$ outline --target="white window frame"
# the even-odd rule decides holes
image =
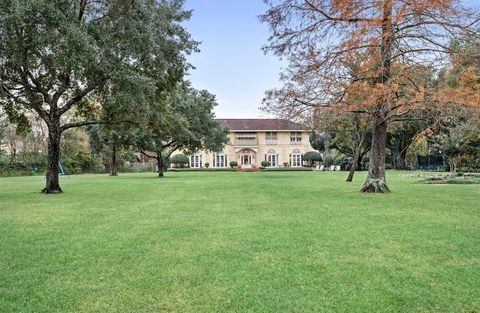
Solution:
[[[189,163],[190,168],[201,168],[202,166],[202,155],[200,154],[195,154],[190,156],[190,165]]]
[[[277,132],[266,132],[265,135],[266,144],[277,144],[278,137]]]
[[[290,143],[296,144],[300,144],[302,141],[302,132],[291,132],[290,135]]]
[[[240,157],[240,164],[242,165],[249,166],[253,164],[253,159],[252,155],[248,154],[242,154]]]
[[[269,153],[271,154],[267,154],[266,160],[270,162],[270,167],[277,167],[278,165],[278,155],[275,153]]]
[[[227,162],[228,162],[227,157],[227,155],[223,153],[214,153],[213,156],[213,167],[216,168],[226,168],[228,167]]]
[[[292,153],[291,156],[291,166],[294,167],[302,167],[302,155],[299,153]]]

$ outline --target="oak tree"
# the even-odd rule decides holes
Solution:
[[[175,151],[181,150],[188,154],[201,150],[214,151],[220,151],[228,141],[228,131],[215,120],[213,109],[217,104],[214,95],[205,90],[197,90],[191,87],[189,83],[183,83],[169,93],[161,95],[154,102],[150,103],[150,110],[145,115],[143,123],[137,130],[135,146],[146,156],[157,161],[159,177],[164,177],[165,163]]]
[[[167,77],[181,77],[188,66],[184,55],[196,49],[196,44],[180,23],[190,18],[191,12],[183,10],[183,0],[135,0],[74,0],[70,1],[56,0],[6,0],[0,2],[0,103],[8,112],[20,114],[34,112],[45,121],[48,127],[48,163],[44,193],[57,193],[62,192],[59,182],[58,169],[60,154],[60,140],[63,132],[71,128],[98,123],[98,120],[90,120],[88,114],[97,109],[95,98],[110,88],[117,81],[125,81],[125,78],[149,77],[152,72],[155,80]],[[61,119],[65,114],[75,110],[76,120]],[[82,113],[87,113],[87,118],[83,117]]]

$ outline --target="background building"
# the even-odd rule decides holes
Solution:
[[[230,129],[229,137],[230,141],[224,148],[223,151],[216,152],[202,151],[189,156],[189,166],[192,168],[199,168],[204,167],[207,162],[211,168],[228,168],[231,161],[237,161],[239,166],[245,168],[260,167],[262,161],[269,161],[272,167],[288,166],[295,167],[299,167],[303,166],[302,154],[314,150],[309,141],[309,131],[302,125],[288,121],[279,119],[218,119],[219,124]],[[181,153],[181,151],[173,153],[176,154]]]

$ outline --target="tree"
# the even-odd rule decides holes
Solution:
[[[160,178],[164,176],[165,162],[174,151],[181,150],[187,153],[193,153],[201,149],[209,151],[220,151],[228,141],[228,130],[220,126],[214,118],[213,108],[217,105],[215,96],[204,90],[198,91],[185,83],[172,90],[171,94],[159,96],[152,104],[143,126],[139,128],[135,145],[147,157],[156,159]]]
[[[8,125],[7,118],[0,106],[0,147],[4,144],[5,136],[6,129]],[[1,154],[1,150],[0,152]]]
[[[470,154],[475,155],[477,154],[480,146],[480,129],[477,123],[472,121],[471,119],[464,119],[452,118],[447,122],[443,122],[434,135],[429,138],[433,147],[447,157],[448,162],[450,169],[451,175],[455,176],[461,159],[464,158]]]
[[[145,93],[149,85],[144,82],[152,79],[150,73],[154,73],[156,82],[160,77],[165,81],[178,81],[188,67],[184,55],[196,49],[196,44],[180,24],[190,17],[190,12],[182,10],[183,0],[161,1],[140,0],[92,1],[35,0],[31,1],[12,0],[0,2],[0,102],[9,114],[21,115],[33,111],[46,122],[48,129],[48,163],[44,193],[62,193],[59,183],[58,170],[61,134],[71,128],[98,123],[97,117],[100,109],[96,100],[102,93],[107,92],[114,86],[123,86],[130,89],[136,83],[138,88],[145,86]],[[75,119],[69,121],[61,118],[67,113],[75,110]],[[130,80],[130,85],[121,83]]]
[[[357,113],[350,113],[348,114],[338,115],[336,120],[330,127],[332,128],[331,132],[334,132],[334,136],[331,142],[331,147],[336,149],[345,155],[351,157],[352,161],[346,181],[352,183],[355,171],[361,167],[362,160],[371,148],[371,125],[365,117]]]
[[[127,123],[122,123],[118,124],[114,124],[96,125],[89,128],[90,145],[95,152],[109,155],[109,162],[105,164],[109,171],[110,176],[118,176],[118,170],[119,154],[124,147],[129,147],[134,144],[136,128],[138,126]]]
[[[451,173],[455,174],[460,161],[470,155],[478,155],[480,143],[480,131],[478,127],[480,119],[480,38],[471,35],[458,38],[451,43],[452,49],[450,56],[450,66],[442,70],[436,80],[436,87],[439,91],[437,97],[441,107],[436,109],[432,118],[435,122],[415,137],[426,136],[435,149],[447,157]],[[458,105],[459,101],[467,105],[462,107]]]
[[[175,166],[179,166],[183,168],[185,165],[189,163],[189,159],[185,154],[179,153],[181,154],[177,154],[172,157],[171,157],[170,161],[171,163],[177,165]]]
[[[312,167],[314,164],[314,162],[318,162],[322,161],[322,158],[319,152],[313,151],[309,151],[304,154],[302,159],[305,161],[309,162]]]
[[[412,112],[406,115],[406,119],[403,121],[398,121],[392,124],[388,133],[387,134],[387,147],[391,150],[395,169],[404,170],[408,169],[406,158],[409,147],[414,141],[417,135],[419,134],[431,125],[434,124],[433,115],[429,114],[425,111],[423,112]],[[399,162],[396,162],[397,158]]]
[[[288,58],[290,66],[281,76],[284,83],[283,88],[268,91],[264,106],[275,112],[301,114],[309,109],[328,106],[338,110],[366,114],[372,124],[372,141],[368,176],[361,190],[365,192],[389,192],[385,177],[385,164],[387,129],[389,123],[403,116],[413,108],[422,108],[431,101],[430,86],[418,84],[412,78],[417,69],[426,67],[433,70],[445,60],[450,50],[448,43],[450,39],[467,33],[472,36],[477,36],[478,12],[466,8],[458,1],[445,0],[433,1],[421,0],[412,2],[397,0],[265,0],[270,8],[260,19],[270,25],[272,35],[266,50]],[[353,77],[349,64],[361,64]]]
[[[324,131],[323,127],[321,131],[318,130],[318,126],[317,125],[317,130],[312,131],[310,135],[310,143],[312,147],[318,151],[319,151],[320,155],[324,158],[329,154],[329,147],[330,143],[329,142],[331,139],[329,134]]]
[[[4,135],[4,139],[8,146],[8,148],[10,152],[10,163],[15,163],[16,161],[18,145],[18,141],[20,141],[18,132],[17,131],[17,125],[15,124],[10,124],[5,128]]]

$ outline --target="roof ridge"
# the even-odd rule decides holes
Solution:
[[[287,119],[283,118],[223,118],[217,117],[214,119],[220,119],[227,120],[225,119],[236,120],[283,120],[288,121]]]
[[[225,126],[232,130],[241,131],[259,131],[263,130],[272,131],[286,131],[290,130],[294,131],[299,130],[304,130],[305,126],[299,123],[290,121],[286,119],[276,118],[228,118],[222,119],[217,117],[216,120]]]

